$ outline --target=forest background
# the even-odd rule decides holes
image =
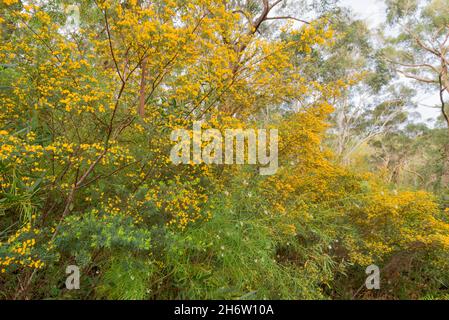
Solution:
[[[338,1],[236,0],[116,0],[44,1],[0,0],[0,296],[4,299],[449,299],[449,72],[449,0],[385,0],[385,22],[372,29]],[[195,120],[203,120],[205,128],[264,128],[279,129],[279,169],[274,176],[261,176],[255,165],[172,165],[170,133],[177,128],[190,128]],[[365,268],[373,263],[381,269],[381,290],[367,290]],[[67,290],[65,270],[71,264],[81,268],[80,290]],[[434,117],[423,117],[423,97],[429,94],[436,97],[429,106]]]

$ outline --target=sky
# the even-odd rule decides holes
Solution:
[[[342,4],[351,8],[358,17],[367,21],[369,26],[374,27],[385,21],[385,10],[386,6],[383,0],[341,0]]]
[[[372,28],[378,27],[381,23],[385,22],[386,16],[385,12],[386,6],[384,0],[341,0],[342,4],[352,9],[358,19],[366,20],[368,25]],[[436,89],[435,95],[423,92],[419,93],[419,97],[416,101],[418,105],[417,111],[421,114],[422,120],[430,119],[434,119],[440,115],[440,110],[431,107],[439,104],[439,95]]]

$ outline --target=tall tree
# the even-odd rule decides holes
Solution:
[[[387,0],[387,20],[391,27],[393,36],[387,37],[390,44],[389,48],[385,51],[387,59],[391,62],[398,74],[406,78],[415,80],[420,85],[437,90],[439,94],[441,114],[446,123],[449,134],[449,108],[444,98],[449,92],[449,0]],[[443,151],[445,160],[443,181],[445,185],[449,184],[449,136]]]

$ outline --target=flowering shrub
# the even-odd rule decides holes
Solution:
[[[370,174],[355,173],[334,163],[331,153],[322,143],[333,108],[331,104],[359,75],[333,81],[305,78],[300,76],[317,51],[332,46],[335,35],[328,19],[319,19],[298,28],[288,23],[271,35],[263,35],[257,27],[244,16],[256,14],[239,10],[219,0],[160,0],[151,2],[103,0],[82,2],[80,26],[73,34],[62,28],[67,14],[56,6],[66,1],[26,2],[3,0],[0,4],[1,41],[0,52],[0,293],[7,298],[109,298],[118,299],[171,298],[278,298],[282,299],[347,297],[339,292],[359,287],[344,275],[363,275],[363,268],[372,263],[388,267],[404,255],[421,263],[409,265],[410,272],[422,268],[418,276],[402,277],[401,283],[415,282],[423,286],[413,294],[433,297],[439,282],[447,276],[447,255],[449,244],[449,224],[430,193],[391,189]],[[279,128],[279,171],[275,176],[262,177],[255,166],[193,165],[177,166],[170,162],[170,132],[177,128],[188,128],[197,119],[204,120],[204,128]],[[85,279],[79,292],[70,292],[63,285],[65,267],[76,263]]]

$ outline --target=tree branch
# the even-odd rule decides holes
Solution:
[[[280,16],[278,17],[266,17],[264,21],[271,20],[282,20],[289,19],[293,20],[306,24],[310,24],[310,22],[290,16]]]
[[[403,75],[408,78],[416,80],[421,82],[428,83],[437,83],[439,82],[431,79],[420,77],[419,76],[410,74],[405,72],[401,70],[397,70],[397,72]]]

